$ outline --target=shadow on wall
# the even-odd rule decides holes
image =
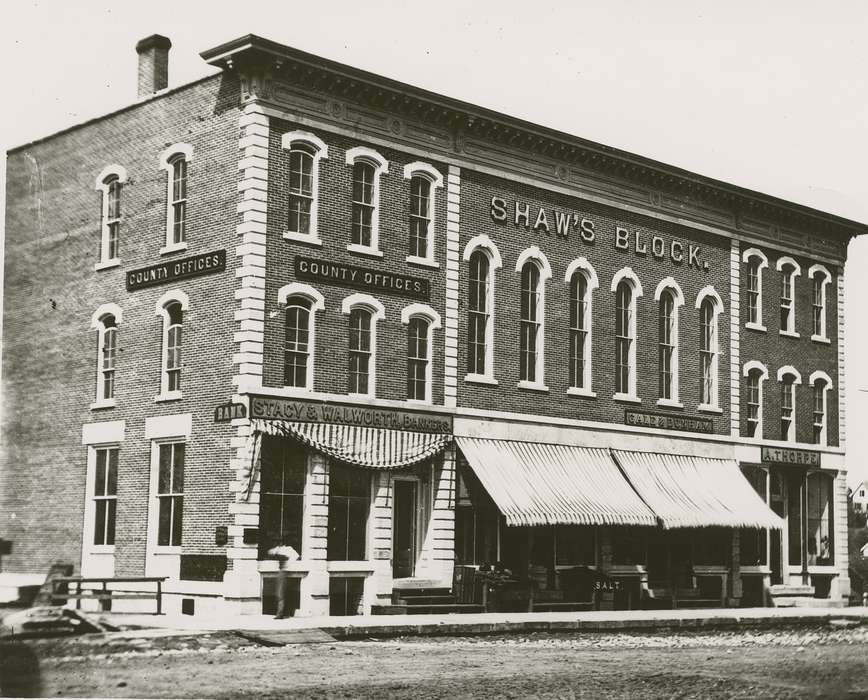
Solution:
[[[41,683],[38,659],[31,648],[21,642],[0,642],[0,697],[41,697]]]

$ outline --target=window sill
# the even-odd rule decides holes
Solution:
[[[751,330],[763,332],[767,332],[766,326],[761,324],[749,321],[745,323],[745,328]]]
[[[565,393],[570,396],[575,396],[591,398],[596,398],[597,396],[596,392],[586,388],[573,387],[569,387]]]
[[[549,388],[543,384],[538,382],[522,380],[517,383],[517,387],[520,389],[535,391],[540,392],[549,392]]]
[[[363,573],[368,574],[374,572],[374,566],[372,562],[365,560],[360,561],[327,561],[327,571],[330,573]]]
[[[808,574],[821,575],[838,575],[841,573],[835,565],[814,565],[808,564]]]
[[[155,556],[180,555],[182,552],[182,546],[157,546],[152,550],[151,554]]]
[[[432,406],[433,404],[430,399],[419,400],[421,399],[405,399],[408,404],[419,406]]]
[[[285,240],[297,242],[315,246],[322,246],[323,244],[322,240],[316,236],[308,234],[303,234],[286,230],[282,235]]]
[[[283,389],[289,396],[298,397],[303,397],[312,395],[314,392],[312,388],[304,387],[298,387],[294,386],[284,385]]]
[[[366,246],[355,244],[349,244],[347,247],[347,251],[372,257],[382,258],[384,254],[382,251]]]
[[[464,376],[464,381],[470,383],[484,384],[489,385],[496,386],[500,383],[491,376],[473,373],[469,373]]]
[[[407,263],[415,265],[422,266],[434,269],[439,269],[440,265],[432,259],[409,255],[405,259]]]
[[[85,549],[85,555],[98,555],[102,556],[113,555],[115,554],[115,545],[91,545]]]
[[[115,397],[110,399],[100,399],[93,402],[90,406],[90,410],[97,410],[110,408],[114,408],[116,405],[116,401]]]
[[[723,413],[723,409],[717,406],[709,404],[699,404],[696,409],[700,412],[710,413],[721,414]]]
[[[831,339],[825,336],[813,335],[811,337],[811,341],[826,344],[831,344]]]
[[[679,409],[684,409],[684,404],[677,400],[661,398],[656,401],[656,405],[659,407]]]
[[[637,396],[630,394],[622,393],[618,392],[613,395],[613,400],[622,402],[638,404],[642,404],[642,400]]]
[[[799,338],[800,337],[799,333],[792,331],[784,330],[780,330],[778,335],[795,338]]]
[[[348,397],[352,399],[370,399],[375,398],[375,392],[364,393],[360,393],[348,392]]]
[[[179,390],[175,391],[170,391],[162,393],[156,396],[154,400],[155,403],[173,401],[180,400],[182,397],[182,392]]]
[[[188,250],[188,245],[186,241],[179,243],[173,243],[160,248],[159,253],[161,255],[165,255]]]
[[[120,266],[121,262],[118,258],[97,262],[94,266],[93,270],[97,271],[114,268]]]

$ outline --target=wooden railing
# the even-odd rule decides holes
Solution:
[[[167,577],[72,577],[58,577],[52,580],[52,590],[51,597],[52,603],[72,600],[76,600],[76,609],[81,609],[81,600],[95,600],[99,601],[101,611],[110,609],[112,600],[156,600],[156,610],[154,614],[162,614],[162,586]],[[137,583],[155,584],[155,590],[144,590],[109,588],[109,584],[128,584]],[[68,590],[64,592],[57,590],[64,584]],[[90,585],[85,588],[85,584],[97,584],[97,589]]]

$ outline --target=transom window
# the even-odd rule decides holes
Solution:
[[[287,299],[287,305],[285,313],[284,352],[284,385],[292,387],[309,388],[308,383],[311,343],[311,302],[306,298],[299,296],[294,296]]]
[[[159,503],[158,518],[158,535],[157,542],[158,546],[180,546],[182,541],[185,454],[185,443],[167,443],[159,445],[158,486],[157,498]]]
[[[306,143],[299,143],[294,145],[290,153],[290,172],[288,214],[288,231],[304,235],[311,235],[311,218],[314,201],[314,149]]]
[[[589,355],[590,321],[590,301],[588,280],[585,274],[577,271],[573,276],[570,286],[569,373],[570,386],[578,388],[588,388],[587,365],[590,359]]]
[[[407,378],[407,395],[408,399],[423,401],[428,400],[429,374],[429,324],[427,320],[417,317],[411,318],[408,325]]]
[[[119,448],[95,448],[94,508],[94,522],[93,545],[115,545],[115,538],[117,503],[117,480]]]
[[[409,255],[426,259],[430,257],[429,243],[430,237],[430,228],[432,219],[431,210],[431,193],[432,185],[430,179],[418,175],[411,178],[410,209]]]
[[[619,283],[616,292],[615,345],[615,392],[622,394],[632,394],[632,389],[634,378],[634,356],[635,326],[634,317],[635,307],[632,287],[628,281],[624,280]]]
[[[534,382],[538,381],[538,354],[541,341],[541,319],[542,311],[540,303],[541,295],[540,285],[541,281],[539,268],[535,262],[529,261],[522,267],[521,278],[520,325],[520,380]]]
[[[469,263],[468,314],[468,345],[467,372],[472,374],[485,375],[487,370],[487,359],[488,327],[491,321],[491,274],[488,256],[480,249],[471,254]]]
[[[355,308],[350,311],[349,348],[349,384],[348,393],[369,394],[370,366],[372,354],[372,315],[369,310],[362,308]]]

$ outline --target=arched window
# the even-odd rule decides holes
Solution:
[[[825,266],[816,263],[810,268],[808,273],[812,283],[812,340],[818,342],[829,342],[827,331],[827,300],[826,287],[831,281],[831,274]]]
[[[752,360],[744,365],[744,375],[746,379],[746,433],[748,437],[763,438],[762,424],[763,412],[763,381],[768,378],[768,372],[762,364]]]
[[[677,282],[670,276],[661,281],[656,290],[655,299],[658,303],[658,372],[659,404],[664,405],[679,404],[679,324],[678,307],[683,305],[683,295]]]
[[[283,235],[287,239],[319,244],[318,223],[319,160],[328,158],[328,146],[314,134],[303,131],[293,131],[282,135],[282,148],[289,151],[289,181],[287,227]]]
[[[471,255],[469,264],[468,337],[468,361],[467,370],[468,374],[483,375],[489,374],[488,359],[489,333],[491,321],[492,300],[491,295],[491,273],[489,259],[485,252],[477,250]]]
[[[789,365],[778,369],[778,379],[781,389],[780,403],[781,409],[780,423],[781,427],[780,434],[780,440],[793,442],[796,438],[796,386],[801,383],[801,375]]]
[[[433,375],[432,358],[432,342],[433,330],[441,327],[440,315],[430,307],[422,304],[412,304],[402,309],[401,322],[407,326],[407,400],[432,403],[432,379]]]
[[[362,308],[353,308],[350,314],[349,323],[349,349],[348,392],[352,394],[369,394],[370,384],[372,349],[372,315],[369,310]]]
[[[588,384],[586,373],[586,369],[590,359],[589,345],[590,331],[590,297],[588,280],[584,273],[576,272],[570,284],[570,298],[569,307],[570,319],[569,342],[569,365],[570,387],[585,388]]]
[[[763,285],[762,270],[768,267],[768,261],[765,255],[757,249],[751,248],[744,252],[743,259],[746,264],[746,283],[748,320],[745,326],[758,330],[765,330],[763,323],[763,300],[762,293]]]
[[[699,310],[700,340],[699,354],[700,364],[700,409],[717,410],[719,399],[719,355],[718,322],[719,315],[723,310],[723,302],[713,287],[709,286],[702,289],[697,297],[696,305]]]
[[[352,193],[351,234],[348,249],[352,251],[380,255],[379,244],[379,191],[381,174],[388,173],[388,162],[377,152],[365,147],[357,147],[347,151],[346,158],[347,164],[352,166]]]
[[[419,264],[434,265],[434,233],[435,193],[437,188],[442,187],[443,179],[439,171],[426,163],[414,162],[404,167],[404,178],[410,180],[409,243],[407,261]]]
[[[791,258],[786,256],[779,259],[776,266],[781,275],[780,322],[780,334],[798,337],[795,327],[795,278],[801,274],[801,267]]]
[[[813,406],[812,417],[812,443],[820,445],[828,445],[828,432],[827,428],[828,422],[827,392],[832,388],[832,381],[827,373],[820,371],[816,371],[808,378],[812,388],[812,402]]]
[[[168,326],[166,332],[166,350],[164,371],[166,375],[166,388],[169,392],[181,390],[182,351],[183,343],[183,311],[180,302],[172,302],[165,307]]]
[[[188,144],[174,144],[162,152],[160,160],[161,167],[167,171],[167,208],[166,231],[166,245],[160,250],[161,254],[187,249],[188,193],[188,166],[192,158],[193,148]]]
[[[527,261],[521,271],[520,327],[520,381],[538,382],[541,347],[542,343],[542,317],[543,311],[541,301],[541,278],[539,268],[535,262]]]
[[[101,231],[100,253],[99,261],[94,268],[99,269],[119,264],[120,244],[120,231],[122,211],[122,196],[123,186],[127,179],[126,171],[122,166],[114,165],[107,167],[101,172],[96,181],[96,189],[102,192]]]
[[[636,313],[637,297],[642,295],[642,289],[638,279],[630,268],[624,268],[613,276],[612,289],[615,293],[615,399],[636,399],[636,340],[637,334]]]
[[[293,296],[286,299],[284,346],[284,386],[309,389],[309,379],[311,375],[311,330],[312,305],[310,300],[301,296]]]
[[[96,387],[96,396],[91,408],[107,408],[115,405],[115,377],[118,343],[118,327],[121,321],[122,313],[121,308],[114,304],[106,304],[99,307],[92,316],[91,327],[98,332],[97,348]]]

